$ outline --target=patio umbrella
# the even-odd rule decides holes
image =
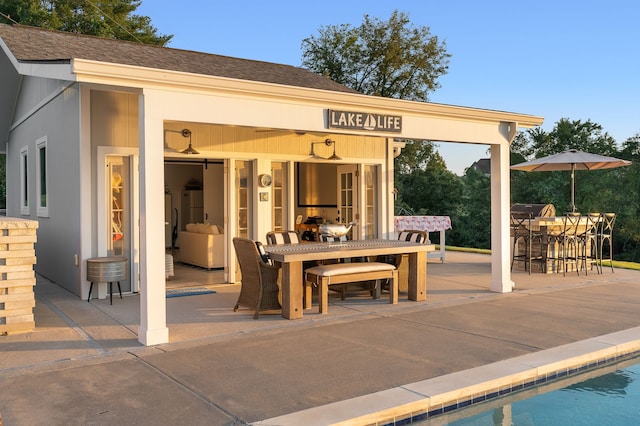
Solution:
[[[571,170],[571,210],[575,213],[575,170],[589,170],[608,169],[631,165],[632,163],[626,160],[584,152],[573,149],[511,166],[511,169],[531,172],[534,171],[554,171]]]

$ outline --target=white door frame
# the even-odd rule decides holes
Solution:
[[[139,159],[137,148],[129,148],[105,146],[97,146],[97,192],[97,257],[107,256],[107,241],[108,237],[105,231],[110,226],[107,222],[108,219],[106,213],[107,207],[111,202],[111,195],[106,190],[107,186],[105,170],[107,164],[106,160],[108,156],[116,156],[129,157],[130,163],[131,188],[130,195],[131,214],[130,221],[131,224],[130,241],[131,252],[129,262],[129,274],[132,292],[138,292],[140,287],[139,270],[139,248],[140,244],[139,223],[139,169],[138,165]]]

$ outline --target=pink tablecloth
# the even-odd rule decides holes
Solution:
[[[442,231],[452,229],[451,224],[450,216],[394,216],[395,229],[399,232],[405,230],[418,230],[430,232]]]

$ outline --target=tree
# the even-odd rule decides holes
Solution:
[[[436,36],[431,36],[429,27],[417,27],[410,25],[408,14],[395,10],[387,22],[365,15],[363,23],[357,28],[347,24],[321,27],[317,36],[308,37],[302,41],[302,65],[310,70],[367,95],[422,101],[428,101],[428,94],[439,87],[438,78],[447,73],[449,56],[444,42],[440,42]]]
[[[49,29],[123,40],[135,41],[147,44],[166,46],[174,35],[159,35],[156,28],[151,25],[151,21],[149,17],[132,14],[140,5],[142,0],[4,0],[0,0],[0,23],[15,23]]]
[[[614,237],[614,254],[616,258],[637,261],[640,240],[640,167],[638,162],[640,158],[640,134],[630,138],[618,149],[614,139],[602,130],[601,126],[590,121],[572,120],[564,118],[556,123],[554,128],[547,133],[537,127],[519,135],[512,145],[512,163],[545,156],[570,149],[576,149],[597,154],[627,159],[633,161],[633,166],[608,170],[576,171],[576,204],[581,212],[616,212],[617,216]],[[563,214],[569,208],[570,198],[570,179],[568,171],[544,172],[527,172],[513,171],[511,175],[511,187],[512,203],[532,203],[553,204],[558,214]]]
[[[453,228],[446,240],[450,244],[464,247],[491,248],[491,200],[490,177],[485,175],[470,166],[461,179],[461,185],[463,189],[457,208],[450,213],[452,222],[456,224]]]
[[[429,93],[439,87],[438,78],[447,72],[449,55],[446,51],[445,43],[432,36],[428,27],[418,27],[411,25],[407,14],[395,10],[387,22],[365,15],[362,25],[356,27],[346,24],[321,27],[317,36],[308,37],[302,41],[302,65],[310,70],[367,95],[427,102]],[[446,165],[432,142],[407,140],[405,147],[395,161],[395,180],[398,191],[396,207],[422,214],[444,214],[451,205],[456,203],[462,190],[456,175],[446,170]]]

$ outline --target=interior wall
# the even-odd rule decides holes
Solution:
[[[164,167],[165,183],[165,194],[170,194],[172,199],[171,216],[165,215],[165,222],[169,222],[171,229],[175,224],[175,215],[177,210],[179,230],[184,230],[184,225],[181,219],[186,216],[183,210],[182,201],[183,192],[188,189],[203,189],[212,193],[204,195],[204,197],[210,197],[218,201],[211,204],[215,207],[207,213],[207,219],[203,218],[203,222],[223,226],[224,222],[223,183],[223,164],[210,164],[206,167],[215,171],[215,173],[209,175],[213,181],[207,182],[206,189],[203,180],[203,164],[199,163],[189,164],[177,164],[165,163]]]
[[[178,227],[179,230],[185,230],[180,219],[183,217],[182,204],[181,200],[183,191],[188,188],[192,189],[199,188],[201,189],[203,184],[202,169],[202,164],[164,164],[165,186],[165,194],[171,195],[172,201],[172,205],[170,210],[172,215],[171,217],[165,217],[165,222],[168,222],[172,229],[176,221],[175,213],[177,209]]]
[[[337,217],[337,164],[329,163],[306,163],[295,168],[295,217],[301,215],[304,221],[311,216],[318,216],[323,218],[323,222],[330,221],[335,222]]]

